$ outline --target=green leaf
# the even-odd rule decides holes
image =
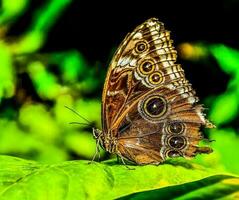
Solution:
[[[0,66],[0,72],[1,70],[0,77],[0,102],[4,96],[8,98],[13,96],[14,95],[15,85],[14,68],[12,64],[12,60],[11,53],[9,50],[8,46],[4,42],[0,41],[0,59],[1,57]]]
[[[131,170],[125,166],[118,164],[114,161],[109,161],[102,163],[93,162],[92,164],[88,164],[88,161],[70,161],[52,165],[45,165],[30,161],[25,160],[18,158],[6,156],[0,156],[0,200],[15,199],[27,200],[38,199],[70,200],[85,199],[115,199],[139,192],[143,192],[153,190],[157,192],[165,191],[170,195],[178,198],[182,195],[192,195],[199,190],[209,187],[213,188],[215,184],[219,184],[221,188],[220,181],[227,185],[226,180],[233,180],[237,180],[236,185],[233,181],[236,189],[238,186],[238,179],[234,175],[234,179],[232,175],[198,165],[192,162],[181,159],[172,160],[158,166],[149,165],[145,166],[130,166]],[[181,190],[181,194],[173,194],[172,191],[177,188]],[[213,190],[212,188],[207,195],[210,195]],[[189,193],[184,188],[190,188]],[[207,189],[201,192],[207,193]],[[231,186],[227,188],[231,190]],[[232,192],[224,194],[232,194]]]
[[[212,144],[212,148],[213,148],[215,153],[213,154],[217,154],[218,164],[222,165],[226,171],[239,175],[239,161],[238,163],[239,158],[239,154],[234,153],[238,151],[239,137],[235,129],[229,128],[225,128],[223,129],[214,129],[210,130],[210,134],[211,138],[215,139],[217,141]]]
[[[209,46],[209,49],[214,57],[215,57],[220,66],[223,71],[229,74],[234,74],[239,72],[239,51],[226,46],[223,44],[215,44],[217,45],[213,45]]]
[[[2,0],[1,3],[1,8],[0,21],[0,25],[3,26],[3,25],[8,24],[18,16],[22,13],[24,12],[27,7],[29,3],[29,0]]]
[[[224,124],[230,122],[237,116],[238,112],[238,96],[236,92],[228,92],[218,96],[217,97],[214,101],[211,107],[210,119],[218,125]],[[230,112],[227,111],[230,110]],[[228,103],[225,103],[226,102]]]
[[[143,200],[147,199],[154,200],[162,199],[169,200],[167,199],[182,200],[187,200],[198,199],[202,200],[215,199],[237,199],[235,195],[238,195],[239,187],[239,178],[232,178],[225,176],[220,175],[218,176],[214,176],[210,177],[194,182],[187,183],[183,185],[178,185],[150,191],[142,192],[126,196],[127,197],[119,198],[122,200],[130,199],[131,200]]]

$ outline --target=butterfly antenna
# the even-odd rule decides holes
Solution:
[[[80,124],[88,124],[89,127],[91,123],[92,125],[92,122],[91,122],[82,116],[77,112],[71,108],[67,106],[64,107],[68,109],[77,115],[79,117],[87,122],[88,123],[77,123]],[[74,124],[76,124],[76,122],[71,123]]]
[[[91,128],[95,128],[94,127],[89,125],[88,123],[75,122],[71,122],[68,124],[75,124],[79,125],[90,126]]]

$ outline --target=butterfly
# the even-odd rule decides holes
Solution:
[[[180,157],[190,158],[202,153],[211,153],[212,149],[207,146],[202,147],[198,144],[204,138],[200,131],[201,127],[211,128],[215,126],[205,118],[204,110],[203,106],[197,103],[199,99],[195,96],[195,92],[186,78],[181,65],[176,63],[177,53],[173,45],[169,31],[165,29],[164,24],[155,18],[151,18],[135,28],[135,30],[127,35],[120,45],[112,59],[107,73],[102,96],[102,130],[94,128],[93,134],[97,141],[107,152],[117,154],[123,161],[126,160],[133,162],[139,165],[153,164],[157,165],[170,157]]]

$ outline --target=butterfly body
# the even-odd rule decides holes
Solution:
[[[151,18],[136,28],[132,33],[128,34],[119,47],[113,58],[108,71],[104,87],[102,98],[102,126],[103,130],[94,129],[94,134],[101,145],[106,151],[119,155],[122,159],[126,159],[134,162],[138,164],[158,164],[164,161],[168,157],[173,157],[182,156],[188,158],[193,157],[199,153],[210,153],[212,150],[208,147],[199,147],[198,144],[202,138],[200,131],[200,127],[213,127],[213,125],[205,119],[202,106],[197,104],[198,100],[190,84],[185,78],[184,72],[180,64],[176,64],[177,53],[173,46],[173,42],[170,38],[170,32],[164,29],[164,24],[154,18]]]

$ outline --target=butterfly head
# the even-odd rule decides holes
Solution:
[[[101,137],[102,133],[102,131],[94,127],[92,128],[93,130],[93,135],[95,139],[99,139]]]
[[[114,139],[108,137],[110,136],[105,136],[109,134],[104,134],[104,132],[103,131],[96,128],[93,128],[93,135],[94,137],[103,149],[111,153],[116,151],[116,145],[117,141]]]
[[[97,145],[99,143],[102,148],[105,149],[105,146],[103,141],[104,141],[103,131],[99,129],[93,127],[92,129],[93,129],[92,133],[93,131],[93,136],[97,141]]]

